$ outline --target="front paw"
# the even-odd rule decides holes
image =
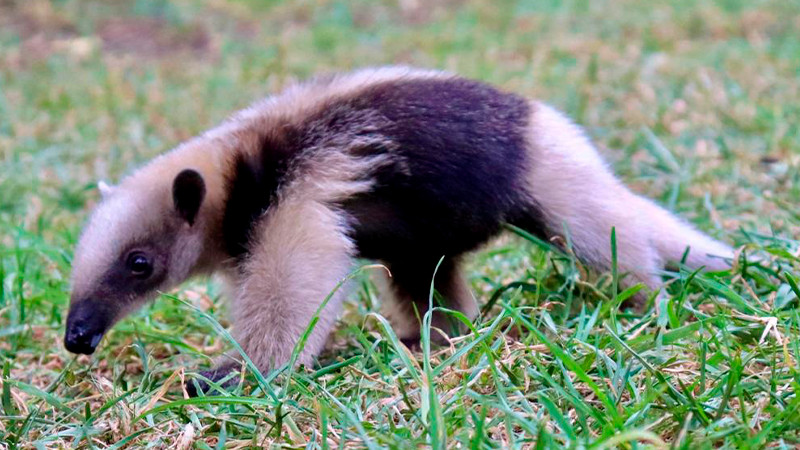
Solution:
[[[228,364],[216,367],[211,370],[198,372],[201,377],[191,378],[186,384],[186,391],[190,397],[195,397],[199,396],[201,392],[205,395],[226,395],[225,390],[235,387],[239,380],[239,373],[238,366],[234,364]]]

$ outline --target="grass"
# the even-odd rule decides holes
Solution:
[[[716,2],[560,1],[388,1],[258,2],[21,0],[0,2],[0,353],[2,360],[0,447],[157,448],[237,448],[255,446],[405,448],[421,447],[744,448],[800,446],[800,401],[798,397],[800,225],[800,3],[728,0]],[[230,112],[295,80],[317,72],[388,63],[402,63],[447,69],[553,103],[585,126],[624,181],[746,253],[765,255],[761,264],[738,263],[729,273],[669,272],[668,299],[657,312],[652,302],[641,312],[619,307],[627,292],[617,292],[618,274],[588,272],[578,261],[523,234],[510,232],[474,256],[469,277],[485,311],[469,333],[450,346],[408,353],[379,313],[379,298],[364,269],[329,349],[316,367],[248,376],[225,395],[188,399],[183,388],[213,357],[234,346],[226,336],[225,305],[214,280],[191,282],[114,327],[92,358],[71,356],[60,344],[69,290],[71,251],[86,215],[97,198],[96,181],[117,178],[146,160],[223,119]]]

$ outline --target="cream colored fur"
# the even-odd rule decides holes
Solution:
[[[284,203],[269,213],[252,248],[252,257],[245,263],[238,293],[232,304],[235,337],[251,359],[263,370],[273,369],[287,362],[295,345],[326,297],[349,272],[355,245],[344,235],[345,229],[341,216],[324,204],[313,199],[287,198]],[[322,313],[297,362],[308,365],[323,347],[340,311],[341,303],[347,289],[340,289],[331,299]]]
[[[250,256],[244,265],[241,275],[232,279],[237,293],[232,302],[235,337],[249,357],[263,370],[274,369],[287,362],[293,349],[324,300],[348,274],[352,267],[355,245],[347,236],[347,218],[333,206],[338,201],[370,189],[371,183],[353,179],[377,169],[386,161],[382,158],[357,159],[340,152],[323,153],[299,178],[281,191],[276,204],[268,210],[252,239]],[[329,300],[297,361],[308,366],[323,347],[339,315],[342,301],[348,290],[344,284]]]
[[[530,194],[544,214],[548,228],[557,234],[568,234],[573,246],[579,257],[601,267],[611,267],[611,229],[615,228],[620,272],[634,276],[630,283],[642,282],[652,289],[660,288],[662,282],[658,273],[666,262],[678,262],[688,246],[690,251],[687,263],[691,266],[719,270],[730,266],[721,258],[731,258],[733,253],[730,247],[702,234],[651,201],[633,193],[614,176],[579,127],[553,108],[540,102],[534,102],[530,130],[531,151],[533,166],[529,178]]]

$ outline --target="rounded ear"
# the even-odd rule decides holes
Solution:
[[[194,169],[185,169],[178,174],[174,179],[172,192],[173,196],[173,202],[176,210],[179,214],[189,225],[193,225],[201,204],[204,198],[206,191],[205,184],[202,175]]]
[[[114,186],[110,185],[104,181],[99,181],[97,185],[99,191],[100,191],[101,195],[103,198],[107,197],[112,194],[115,188]]]

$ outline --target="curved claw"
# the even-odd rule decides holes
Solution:
[[[228,389],[234,387],[238,382],[238,377],[229,375],[238,372],[235,365],[230,364],[218,367],[208,371],[204,371],[198,372],[201,376],[215,383],[222,389]],[[186,385],[186,390],[190,397],[195,397],[199,396],[201,392],[205,395],[213,394],[225,394],[205,380],[198,377],[189,380]],[[227,377],[227,379],[221,383],[219,382]]]

